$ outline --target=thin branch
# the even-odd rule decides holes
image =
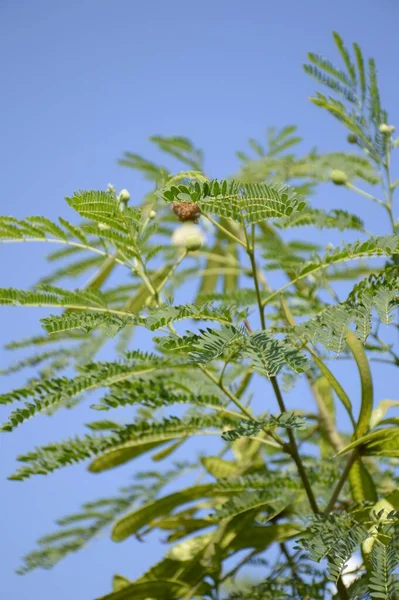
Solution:
[[[329,502],[325,508],[324,513],[327,514],[331,511],[334,506],[349,475],[351,469],[354,463],[359,456],[359,452],[357,448],[355,448],[350,455],[348,459],[343,472],[333,492]]]

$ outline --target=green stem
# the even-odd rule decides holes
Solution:
[[[290,444],[289,446],[290,454],[294,461],[301,479],[312,510],[316,515],[320,512],[304,466],[301,459],[295,437],[291,429],[286,429]],[[277,400],[281,412],[286,412],[286,407],[276,378],[272,376],[271,381]]]
[[[253,250],[248,250],[248,254],[250,259],[255,287],[259,313],[261,325],[261,327],[264,331],[266,329],[266,325],[264,313],[264,307],[262,301],[257,273],[255,258]]]
[[[346,188],[351,190],[360,195],[376,203],[381,206],[386,207],[386,203],[370,194],[352,184],[353,183],[347,182],[345,185]]]
[[[245,248],[247,247],[246,244],[232,233],[230,232],[219,223],[211,217],[208,215],[202,215],[206,218],[216,227],[223,233],[232,240]]]
[[[316,515],[320,512],[304,466],[301,459],[295,437],[291,429],[287,429],[287,433],[290,445],[286,448],[296,465],[299,475],[301,479],[312,510]],[[255,257],[254,238],[254,226],[252,229],[252,247],[247,244],[247,252],[250,259],[255,287],[262,330],[266,330],[266,325],[264,313],[264,306],[262,302],[257,274],[257,270]],[[271,377],[270,379],[279,407],[281,412],[286,412],[286,407],[276,377]]]

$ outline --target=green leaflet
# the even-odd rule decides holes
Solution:
[[[283,366],[287,365],[296,372],[300,373],[305,371],[308,367],[308,362],[306,356],[290,342],[274,338],[264,330],[250,335],[248,339],[248,343],[245,352],[253,361],[253,367],[259,373],[269,378],[276,376]]]
[[[181,420],[172,417],[158,422],[139,421],[135,424],[120,426],[110,434],[106,435],[97,434],[71,438],[62,441],[37,448],[27,454],[18,456],[18,461],[25,463],[9,478],[15,480],[22,480],[37,474],[45,475],[65,466],[80,462],[98,455],[105,454],[106,458],[100,462],[102,467],[107,468],[109,463],[107,453],[115,449],[118,451],[133,442],[132,453],[141,452],[151,449],[145,442],[156,443],[174,438],[182,437],[194,432],[211,435],[219,435],[223,426],[232,422],[228,420],[209,415]],[[137,447],[137,439],[141,443],[141,447]],[[212,431],[204,430],[206,428],[212,429]]]
[[[34,381],[25,387],[14,390],[6,394],[0,394],[0,404],[7,404],[20,400],[30,398],[31,402],[26,402],[23,408],[16,408],[9,416],[8,421],[0,429],[4,431],[11,431],[37,413],[53,407],[57,407],[79,395],[101,387],[108,387],[135,377],[155,371],[156,367],[141,366],[133,362],[126,361],[126,363],[92,363],[84,374],[71,379],[65,377],[53,378],[46,381],[42,380]]]
[[[214,494],[222,495],[225,494],[218,489],[214,484],[204,484],[185,489],[161,498],[152,503],[148,504],[125,516],[115,523],[112,532],[112,539],[118,542],[123,540],[139,531],[143,526],[147,526],[157,518],[168,514],[177,507],[182,505]]]
[[[245,316],[245,312],[240,312],[233,306],[220,307],[207,303],[199,305],[187,303],[186,305],[168,306],[164,305],[147,309],[146,314],[140,323],[144,325],[152,331],[155,331],[166,326],[170,323],[177,322],[181,320],[188,319],[204,321],[216,321],[225,325],[232,323],[235,316],[241,317]]]
[[[349,76],[349,81],[354,88],[356,84],[356,72],[355,67],[352,62],[350,55],[340,35],[334,30],[333,36],[335,43],[340,53],[348,72]]]
[[[355,359],[358,369],[361,381],[361,404],[359,416],[355,431],[355,437],[360,437],[366,433],[370,426],[370,420],[373,408],[373,385],[371,372],[363,344],[361,343],[353,332],[349,331],[347,335],[347,343]]]
[[[293,216],[280,219],[276,224],[279,228],[284,229],[294,227],[313,225],[319,229],[328,228],[336,228],[342,231],[349,229],[364,231],[364,224],[358,216],[343,210],[332,210],[328,212],[321,209],[317,209],[309,207],[299,213],[294,213]]]
[[[190,357],[192,361],[204,364],[208,363],[218,358],[229,348],[236,343],[242,342],[243,336],[244,335],[243,330],[232,325],[223,325],[218,330],[209,328],[199,331],[200,335],[195,340],[193,349],[190,353]]]
[[[370,559],[370,574],[368,586],[370,593],[370,597],[385,600],[393,600],[397,595],[397,580],[394,574],[399,562],[399,556],[397,550],[397,541],[393,535],[387,544],[385,540],[383,542],[379,540],[374,543]]]
[[[389,324],[392,319],[392,314],[399,301],[398,291],[399,287],[399,277],[395,274],[395,270],[391,267],[385,269],[377,274],[373,274],[356,284],[346,300],[338,304],[328,306],[322,310],[315,316],[296,326],[294,332],[297,336],[306,339],[313,344],[320,343],[330,350],[338,354],[346,347],[347,334],[352,324],[356,325],[356,336],[364,343],[370,334],[372,321],[372,314],[374,309],[384,324]]]
[[[52,315],[41,319],[41,323],[46,332],[52,335],[75,330],[80,330],[87,334],[97,329],[103,329],[107,337],[113,337],[128,325],[137,324],[136,316],[127,314],[123,316],[105,312],[100,313],[86,312],[74,312],[67,311],[62,315]]]
[[[282,291],[295,284],[305,278],[329,267],[330,266],[357,259],[364,257],[379,256],[389,256],[399,254],[399,236],[395,235],[388,235],[386,236],[379,236],[371,237],[365,241],[361,240],[335,248],[332,252],[327,253],[316,261],[312,261],[305,264],[293,279],[282,287],[271,294],[263,300],[263,305],[270,303],[275,297],[280,295]]]
[[[311,526],[305,531],[304,537],[298,540],[299,546],[305,550],[312,561],[319,562],[325,558],[329,558],[328,571],[328,579],[336,583],[347,562],[361,543],[369,537],[369,532],[366,526],[356,521],[344,513],[335,513],[331,515],[314,515]]]

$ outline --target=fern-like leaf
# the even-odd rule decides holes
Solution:
[[[254,184],[223,180],[223,181],[212,180],[208,182],[201,183],[197,181],[187,185],[177,185],[158,193],[167,202],[189,202],[197,204],[203,214],[211,214],[231,219],[243,225],[254,224],[272,218],[288,216],[297,211],[301,211],[306,206],[306,202],[296,194],[292,188],[270,184]]]

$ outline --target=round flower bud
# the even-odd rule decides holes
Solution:
[[[335,169],[331,171],[330,178],[332,182],[336,185],[344,185],[348,182],[348,178],[347,174],[343,171],[336,169]]]
[[[200,239],[200,246],[204,245],[205,240],[205,236],[202,230],[199,226],[194,224],[190,222],[188,222],[176,228],[172,235],[172,243],[174,246],[183,247],[190,249],[187,246],[187,241],[191,238],[196,238],[197,244]],[[191,245],[192,240],[190,240]]]
[[[155,210],[151,210],[148,215],[148,217],[151,221],[152,220],[156,218],[156,214],[157,214]]]
[[[349,135],[348,133],[347,139],[348,143],[352,144],[356,144],[357,142],[357,136],[355,134],[351,133]]]
[[[119,201],[124,203],[126,204],[129,200],[130,198],[130,194],[128,190],[126,189],[122,189],[119,194],[119,198],[118,196]]]
[[[379,126],[379,130],[381,134],[386,135],[391,135],[395,130],[395,126],[383,123]]]
[[[115,192],[115,188],[113,184],[109,184],[107,185],[107,189],[106,191],[110,193],[114,193]]]
[[[202,236],[196,235],[191,235],[186,239],[185,243],[185,247],[189,252],[193,252],[198,250],[202,247],[203,243],[203,239]]]

